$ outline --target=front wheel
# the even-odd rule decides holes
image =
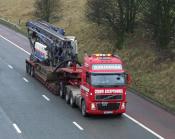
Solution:
[[[87,115],[86,108],[86,104],[84,100],[83,100],[81,104],[81,110],[82,116],[86,117]]]
[[[123,114],[124,113],[121,113],[117,114],[117,117],[121,118]]]

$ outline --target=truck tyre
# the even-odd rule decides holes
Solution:
[[[70,105],[73,109],[75,106],[75,100],[72,94],[70,96]]]
[[[60,92],[60,97],[63,98],[65,97],[65,87],[63,82],[60,82],[60,90],[59,88]]]
[[[69,93],[70,95],[69,91],[66,91],[65,98],[67,104],[71,103],[70,102],[70,97]]]
[[[28,74],[31,75],[31,66],[32,65],[28,64]]]
[[[120,114],[117,114],[117,117],[121,118],[123,114],[122,113],[118,113]]]
[[[86,104],[84,100],[82,100],[81,105],[81,112],[83,117],[87,117],[86,106]]]
[[[29,73],[29,65],[30,64],[26,63],[26,73]]]
[[[31,66],[31,70],[30,74],[33,78],[35,74],[34,68],[35,67]]]
[[[57,86],[58,86],[58,90],[57,90],[59,97],[60,95],[60,89],[61,91],[60,83],[58,83]]]

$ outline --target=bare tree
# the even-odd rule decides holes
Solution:
[[[35,7],[35,16],[37,16],[39,18],[48,22],[54,17],[58,16],[60,8],[60,4],[59,0],[36,0],[34,5]]]
[[[104,3],[105,5],[105,0],[87,0],[87,17],[93,21],[97,23],[98,23],[99,26],[101,21],[103,17],[104,12],[103,14],[104,11],[103,10],[105,7]]]
[[[157,46],[161,47],[162,48],[167,48],[167,47],[169,44],[174,38],[175,32],[175,1],[173,0],[146,0],[147,4],[147,6],[144,14],[145,16],[145,20],[147,24],[153,35],[153,39],[155,39]]]
[[[111,27],[112,27],[115,32],[117,35],[117,46],[119,47],[123,45],[125,38],[125,33],[129,33],[129,32],[133,33],[134,31],[136,20],[136,16],[140,5],[143,0],[88,0],[87,6],[88,18],[93,21],[99,24],[107,24]]]

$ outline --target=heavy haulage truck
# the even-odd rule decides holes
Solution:
[[[126,111],[126,93],[127,85],[130,81],[130,76],[123,68],[123,64],[120,57],[110,54],[93,54],[89,56],[85,53],[84,59],[84,63],[81,65],[77,57],[78,52],[77,45],[77,39],[73,36],[65,36],[64,30],[56,27],[46,22],[42,21],[30,21],[26,24],[28,31],[28,36],[32,52],[30,56],[26,61],[26,72],[40,81],[51,91],[55,94],[60,96],[65,99],[66,103],[73,107],[78,106],[81,110],[82,115],[86,116],[90,114],[98,115],[111,114],[115,114],[120,115]]]

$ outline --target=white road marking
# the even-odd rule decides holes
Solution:
[[[16,47],[18,48],[29,55],[31,54],[25,50],[21,47],[9,40],[1,35],[0,36],[0,37],[12,44]]]
[[[84,130],[79,124],[74,121],[73,123],[76,127],[82,131]]]
[[[141,123],[130,116],[126,114],[123,114],[123,115],[132,121],[140,126],[146,130],[160,139],[165,139],[165,138],[161,136],[147,127]],[[0,36],[0,37],[12,44],[21,50],[29,55],[31,54],[16,44],[7,39],[1,35]],[[85,130],[75,122],[72,123],[77,126],[80,130]],[[47,100],[44,96],[43,97]]]
[[[138,121],[125,113],[123,115],[129,119],[143,128],[149,132],[154,135],[158,138],[161,139],[165,139],[165,138],[161,136],[149,128],[147,127],[143,124]]]
[[[13,66],[12,65],[8,65],[9,68],[12,69],[13,69]]]
[[[28,83],[29,81],[24,77],[23,76],[23,80]]]
[[[21,134],[22,132],[19,128],[14,122],[13,125],[13,126],[17,132],[17,133]]]
[[[50,100],[47,96],[43,95],[42,94],[43,98],[44,98],[48,101],[50,101]]]

